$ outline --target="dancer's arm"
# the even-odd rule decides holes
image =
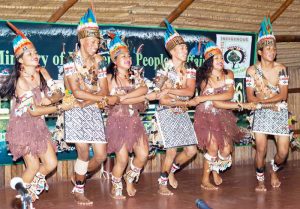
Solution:
[[[256,106],[254,103],[241,103],[226,101],[213,101],[213,106],[217,108],[224,109],[235,109],[240,110],[244,109],[253,110],[257,107]]]
[[[194,95],[195,90],[196,80],[194,79],[187,79],[186,88],[176,89],[170,88],[166,88],[161,91],[161,95],[172,94],[178,96],[188,96],[190,97]]]
[[[97,102],[97,101],[101,101],[104,97],[105,96],[102,96],[90,93],[86,91],[80,89],[79,84],[79,83],[77,75],[70,75],[66,77],[70,88],[72,92],[72,93],[76,99],[85,100],[89,100]]]
[[[254,66],[251,66],[247,69],[246,74],[246,89],[247,101],[250,102],[255,102],[255,103],[260,101],[260,99],[256,97],[254,88],[255,86],[255,82],[253,76],[255,74],[255,70]]]
[[[120,102],[122,104],[134,104],[146,101],[148,100],[149,101],[153,101],[158,99],[158,94],[155,92],[150,92],[152,93],[145,94],[137,97],[126,99]]]
[[[288,96],[288,78],[286,70],[286,69],[282,64],[282,70],[280,70],[279,77],[279,94],[277,94],[270,98],[261,100],[258,102],[263,103],[274,103],[284,101],[286,101]]]
[[[121,96],[120,97],[121,103],[124,100],[134,98],[145,95],[146,94],[148,90],[147,86],[141,86],[129,93]]]
[[[87,101],[87,104],[83,103],[81,103],[85,106],[89,103],[93,103],[90,101],[97,102],[101,102],[105,100],[106,98],[107,97],[108,99],[108,103],[109,105],[113,105],[119,102],[119,98],[118,96],[104,96],[101,94],[99,95],[90,93],[79,88],[79,83],[76,75],[69,75],[71,76],[67,76],[67,80],[74,96],[75,98]]]
[[[37,106],[33,105],[27,109],[30,115],[35,117],[44,115],[51,114],[56,112],[68,110],[73,108],[75,106],[72,104],[59,104],[61,105],[51,106]]]
[[[159,103],[162,105],[177,107],[179,106],[182,107],[187,107],[188,105],[188,101],[177,100],[176,98],[170,97],[169,95],[165,95],[163,96],[159,99]]]
[[[104,96],[108,95],[108,83],[106,77],[102,77],[104,78],[99,78],[99,86],[101,90],[94,95],[100,96]],[[93,104],[97,102],[96,101],[90,100],[86,100],[82,102],[81,101],[81,106],[82,108]]]

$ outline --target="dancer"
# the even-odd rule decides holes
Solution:
[[[102,162],[106,159],[106,142],[101,110],[98,108],[103,108],[108,104],[115,104],[118,100],[117,96],[110,97],[106,96],[108,91],[106,76],[106,68],[102,58],[97,53],[99,47],[100,37],[99,28],[92,10],[88,9],[87,13],[82,17],[77,28],[80,49],[72,55],[72,60],[64,65],[65,78],[64,79],[66,88],[74,96],[76,100],[81,102],[81,108],[75,108],[65,112],[65,139],[67,143],[75,143],[78,156],[74,166],[75,175],[72,180],[75,185],[72,191],[76,202],[81,205],[93,205],[92,201],[85,197],[84,192],[84,187],[87,173],[89,174],[97,169]],[[93,150],[93,158],[89,160],[89,149],[91,143]]]
[[[155,79],[157,85],[156,90],[160,91],[158,95],[160,106],[157,110],[156,114],[156,118],[158,125],[160,134],[164,142],[164,148],[166,148],[166,156],[161,169],[160,177],[158,180],[159,184],[159,188],[158,192],[163,195],[174,195],[167,187],[168,181],[173,188],[177,188],[178,184],[174,174],[180,167],[182,165],[191,159],[197,153],[197,140],[190,117],[186,111],[187,100],[194,95],[196,76],[196,70],[187,63],[186,62],[188,51],[187,46],[182,38],[174,29],[167,20],[165,20],[167,28],[165,38],[165,46],[172,58],[167,61],[163,66],[157,70],[157,76]],[[184,147],[182,152],[176,157],[177,153],[177,147]]]
[[[217,190],[219,185],[222,183],[222,179],[219,174],[219,171],[224,171],[231,166],[232,162],[231,154],[234,141],[241,139],[244,134],[239,129],[236,124],[237,120],[233,113],[230,109],[234,109],[243,110],[243,108],[250,109],[254,108],[254,104],[244,104],[229,102],[233,97],[234,93],[234,76],[232,71],[226,70],[224,68],[224,62],[221,50],[216,46],[214,42],[211,41],[206,44],[204,55],[205,61],[197,73],[197,87],[201,95],[188,102],[188,106],[197,106],[194,118],[194,126],[199,143],[198,146],[205,151],[204,157],[203,172],[201,187],[207,190]],[[212,171],[215,185],[210,182],[210,175]]]
[[[249,102],[255,102],[260,106],[266,103],[273,103],[273,108],[269,109],[263,109],[255,110],[252,127],[254,134],[256,145],[256,153],[255,157],[256,169],[256,175],[258,182],[258,184],[255,189],[257,191],[266,191],[266,187],[264,182],[265,160],[267,149],[267,135],[274,135],[275,137],[277,148],[277,152],[271,162],[271,183],[272,187],[279,187],[281,183],[278,177],[277,173],[283,166],[288,154],[289,148],[288,108],[282,108],[278,109],[277,107],[286,106],[286,104],[288,93],[288,77],[286,67],[279,63],[274,61],[277,53],[276,46],[276,40],[272,30],[270,19],[265,17],[261,25],[259,36],[257,42],[257,53],[260,61],[247,69],[246,84],[247,98]],[[274,105],[281,102],[281,104]]]
[[[15,57],[15,67],[1,88],[0,93],[1,98],[5,97],[13,100],[12,109],[7,129],[6,137],[9,149],[13,156],[13,161],[23,157],[26,167],[22,175],[25,186],[31,196],[33,202],[38,199],[41,193],[49,188],[45,178],[48,174],[56,168],[57,164],[57,159],[55,151],[55,147],[51,142],[51,134],[46,125],[43,115],[59,112],[72,108],[73,104],[61,104],[51,105],[51,98],[47,97],[55,92],[60,91],[44,68],[39,67],[39,56],[32,42],[19,30],[12,24],[8,22],[9,26],[17,35],[13,42],[13,46]]]
[[[116,95],[120,97],[120,104],[109,106],[106,130],[106,134],[108,142],[108,152],[110,153],[114,152],[116,155],[116,160],[112,172],[112,185],[111,196],[116,199],[126,199],[122,192],[123,186],[122,181],[122,177],[129,161],[129,153],[134,152],[134,157],[130,163],[128,171],[125,173],[124,177],[126,184],[127,194],[133,197],[136,193],[133,183],[139,181],[140,172],[147,161],[148,153],[148,138],[145,131],[144,126],[139,116],[139,111],[144,110],[144,101],[139,101],[147,92],[147,87],[141,77],[141,73],[139,69],[132,70],[132,62],[128,47],[122,40],[120,34],[116,33],[109,33],[111,40],[109,44],[109,48],[110,56],[112,61],[108,71],[109,73],[107,77],[110,95]]]

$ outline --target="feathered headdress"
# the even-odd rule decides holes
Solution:
[[[210,41],[206,43],[204,53],[204,59],[206,60],[218,53],[222,54],[222,52],[220,48],[212,41]]]
[[[28,49],[28,46],[33,46],[33,44],[18,28],[11,23],[7,21],[8,26],[12,29],[17,36],[13,39],[13,45],[14,53],[17,59],[18,58]]]
[[[272,26],[269,16],[267,19],[265,16],[261,24],[259,33],[257,43],[257,48],[260,49],[264,47],[264,46],[271,45],[276,43],[276,39],[273,33]]]
[[[114,61],[115,59],[119,54],[121,49],[123,48],[128,49],[128,47],[123,41],[120,33],[114,32],[107,32],[108,35],[111,40],[108,45],[109,50],[111,59]]]
[[[185,42],[182,37],[183,36],[180,36],[170,23],[169,23],[167,19],[164,19],[166,26],[167,26],[164,41],[165,39],[165,48],[170,52],[176,45],[185,44]]]
[[[98,24],[97,24],[95,16],[92,10],[92,9],[89,8],[88,10],[80,20],[77,28],[78,38],[80,39],[88,37],[95,37],[100,39],[100,35],[99,28]]]

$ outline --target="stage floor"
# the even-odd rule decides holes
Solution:
[[[158,173],[146,174],[142,174],[138,185],[137,186],[138,191],[135,197],[128,198],[125,200],[114,200],[109,196],[110,184],[108,180],[88,180],[86,192],[89,198],[94,201],[94,205],[91,207],[78,206],[74,201],[71,193],[72,185],[69,181],[50,185],[50,191],[41,195],[40,199],[34,205],[36,209],[80,209],[84,208],[95,209],[182,209],[196,209],[195,201],[197,198],[204,200],[212,209],[290,209],[299,208],[300,188],[300,161],[289,161],[284,170],[280,171],[280,177],[283,185],[278,189],[271,188],[270,183],[269,173],[267,173],[266,178],[267,187],[268,191],[259,193],[254,191],[256,181],[254,168],[252,165],[248,166],[235,166],[230,170],[222,174],[223,179],[223,183],[220,187],[219,191],[206,191],[200,188],[200,178],[203,170],[184,170],[176,174],[179,182],[179,186],[176,190],[172,190],[175,194],[172,196],[162,196],[157,193],[157,181]],[[14,208],[11,206],[16,192],[10,188],[0,189],[0,209]]]

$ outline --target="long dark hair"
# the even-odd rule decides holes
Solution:
[[[19,62],[17,58],[15,58],[15,64],[14,68],[9,76],[4,80],[0,90],[0,97],[2,98],[6,98],[10,99],[13,97],[15,97],[15,94],[17,82],[20,76],[21,67],[21,63]],[[40,78],[40,90],[42,91],[46,90],[47,87],[47,83],[41,72],[39,72]]]
[[[3,82],[1,86],[0,93],[0,97],[2,98],[6,98],[11,99],[15,94],[16,85],[17,81],[20,76],[20,72],[19,70],[21,66],[19,65],[21,65],[17,60],[14,67],[14,68],[10,74],[10,75],[7,76],[5,80],[3,80]]]
[[[204,88],[207,86],[209,78],[211,75],[213,68],[213,57],[215,56],[212,56],[204,62],[201,67],[199,67],[196,73],[196,87],[199,93],[201,92],[201,85],[203,81],[205,83]],[[229,72],[225,69],[223,69],[224,74],[227,75],[228,73]]]
[[[111,80],[115,79],[116,81],[116,67],[117,67],[114,62],[110,62],[110,63],[107,68],[107,74],[111,74],[112,75]]]

